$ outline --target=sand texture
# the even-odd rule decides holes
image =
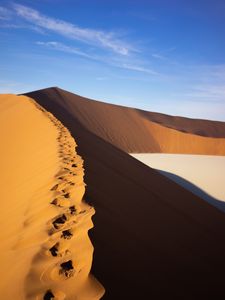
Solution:
[[[144,154],[132,154],[132,156],[149,166],[160,171],[164,175],[178,183],[189,190],[220,209],[225,212],[225,187],[224,183],[225,173],[225,156],[192,155],[166,154],[157,154],[148,153]]]
[[[76,144],[70,133],[52,114],[47,112],[32,100],[24,96],[0,95],[0,128],[1,144],[0,153],[1,175],[0,179],[1,203],[0,217],[1,227],[0,260],[1,271],[0,290],[0,298],[5,300],[42,299],[46,300],[51,299],[83,299],[100,299],[104,291],[96,279],[89,274],[92,263],[93,248],[88,235],[88,230],[93,226],[91,218],[95,212],[94,208],[82,201],[85,190],[83,160],[75,151]]]
[[[95,249],[92,269],[92,273],[98,278],[105,288],[103,299],[110,300],[121,299],[205,299],[223,299],[225,295],[224,275],[225,263],[224,257],[225,247],[225,218],[223,213],[203,200],[153,169],[138,161],[111,143],[114,138],[108,135],[107,139],[102,137],[102,132],[109,129],[107,121],[105,127],[101,125],[102,116],[93,107],[89,108],[85,101],[77,100],[77,96],[55,89],[48,89],[29,94],[39,103],[54,114],[70,131],[78,145],[78,150],[84,160],[86,189],[85,199],[94,205],[96,212],[93,218],[95,226],[90,236]],[[121,120],[113,117],[113,113],[107,116],[111,124],[115,124],[118,140],[122,140],[121,133],[117,125]],[[128,122],[128,129],[135,138],[135,132]],[[120,116],[127,118],[125,113]],[[112,131],[106,133],[114,135]],[[93,124],[92,128],[87,124]]]
[[[87,99],[65,91],[58,88],[52,88],[29,93],[31,97],[47,97],[49,101],[53,100],[57,102],[67,110],[71,112],[82,125],[94,134],[98,135],[106,141],[114,145],[127,153],[177,153],[215,155],[225,155],[225,122],[221,122],[204,120],[197,120],[179,117],[168,116],[161,114],[148,112],[132,108],[108,104]]]

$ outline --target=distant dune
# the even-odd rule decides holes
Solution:
[[[41,99],[43,94],[44,99],[48,98],[48,101],[53,101],[59,104],[71,114],[87,129],[115,146],[128,153],[181,153],[192,154],[225,155],[225,122],[220,122],[204,120],[196,120],[185,118],[168,116],[163,114],[153,113],[131,108],[94,101],[79,96],[57,88],[51,88],[28,94],[32,97]]]
[[[53,114],[70,130],[78,145],[78,151],[84,160],[86,189],[85,199],[95,207],[94,228],[91,232],[91,239],[94,246],[94,255],[92,271],[104,286],[105,292],[103,299],[188,299],[223,299],[225,295],[224,276],[225,262],[224,258],[225,246],[224,234],[225,230],[225,217],[223,213],[179,185],[152,169],[133,158],[127,152],[155,152],[168,151],[210,154],[225,154],[224,147],[224,123],[207,121],[191,120],[166,116],[166,120],[151,120],[141,115],[140,111],[88,100],[56,88],[51,88],[27,94]],[[168,147],[165,141],[168,135]],[[166,123],[160,125],[158,121]],[[154,115],[158,118],[162,115]],[[184,133],[180,131],[189,131]]]
[[[104,291],[102,287],[95,278],[89,275],[92,262],[93,247],[88,236],[88,230],[93,226],[91,218],[95,210],[82,200],[85,189],[83,178],[83,161],[75,150],[76,145],[68,130],[52,115],[40,107],[31,99],[24,96],[0,95],[0,134],[1,138],[0,157],[1,172],[0,179],[0,191],[1,199],[0,220],[1,226],[0,241],[0,298],[6,300],[42,299],[46,300],[55,299],[77,299],[81,300],[88,299],[96,300],[101,298]]]

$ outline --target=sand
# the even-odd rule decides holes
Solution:
[[[153,169],[143,164],[126,153],[110,140],[123,141],[120,130],[121,119],[115,118],[114,114],[104,116],[105,106],[98,111],[80,99],[76,95],[56,89],[50,89],[34,92],[29,94],[40,104],[55,115],[70,131],[78,145],[78,151],[84,160],[86,189],[85,199],[94,205],[96,213],[93,217],[94,229],[89,233],[95,250],[92,268],[92,273],[98,278],[105,288],[104,300],[127,299],[212,299],[221,299],[225,297],[224,275],[225,263],[224,259],[225,243],[224,235],[225,229],[225,218],[224,213]],[[137,119],[133,123],[129,123],[127,130],[131,131],[130,136],[135,138],[133,127],[130,127]],[[102,117],[108,119],[108,123],[102,124]],[[105,137],[101,134],[105,129]],[[126,112],[120,118],[126,117]],[[116,129],[112,131],[114,125]]]
[[[145,154],[132,154],[132,156],[147,165],[158,170],[163,174],[180,184],[194,193],[225,212],[225,188],[224,184],[225,172],[225,156],[190,155],[168,154],[151,154],[147,153]]]
[[[85,190],[83,160],[75,151],[76,144],[69,132],[60,122],[30,99],[24,96],[6,95],[0,95],[0,133],[1,139],[0,156],[1,172],[0,183],[1,199],[0,222],[1,226],[0,261],[1,269],[0,291],[1,299],[7,300],[40,299],[60,299],[100,299],[104,291],[96,279],[89,274],[92,262],[93,248],[88,235],[88,231],[93,225],[91,218],[95,212],[93,208],[82,201]]]
[[[199,120],[169,116],[121,106],[104,103],[87,99],[58,88],[50,88],[27,94],[33,97],[47,97],[49,101],[57,102],[66,110],[70,112],[86,129],[122,150],[128,153],[176,153],[193,154],[216,155],[225,155],[225,122],[220,122],[204,120]]]

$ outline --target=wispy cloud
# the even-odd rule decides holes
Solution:
[[[17,94],[25,92],[29,90],[35,89],[33,85],[25,84],[21,82],[12,81],[8,80],[0,80],[0,93],[5,94]]]
[[[45,34],[45,31],[41,28],[37,26],[27,25],[16,23],[18,24],[6,23],[1,23],[0,26],[0,28],[13,29],[28,29],[36,32],[41,34]]]
[[[96,77],[96,80],[99,81],[103,81],[108,80],[108,77]]]
[[[124,64],[121,65],[122,68],[135,71],[146,73],[153,75],[158,75],[158,73],[153,70],[149,69],[150,68],[145,68],[137,65],[124,63]]]
[[[11,19],[11,15],[12,15],[11,11],[4,7],[0,6],[0,20],[2,20],[7,21]]]
[[[167,58],[168,53],[172,52],[172,51],[176,50],[176,47],[170,47],[170,48],[157,52],[152,54],[152,57],[160,60],[168,60],[168,56]]]
[[[65,44],[54,41],[45,42],[39,41],[36,42],[37,45],[46,47],[50,49],[59,51],[67,53],[73,54],[87,58],[91,59],[98,60],[98,57],[94,56],[95,55],[90,55],[82,51],[77,48],[65,45]]]
[[[163,55],[155,53],[151,55],[153,56],[151,57],[163,60],[166,59]]]
[[[86,28],[82,28],[76,25],[62,20],[49,17],[42,14],[38,11],[24,5],[14,4],[13,7],[18,16],[31,23],[42,28],[56,33],[67,38],[80,41],[97,47],[101,47],[112,51],[118,54],[123,55],[127,55],[134,50],[132,46],[125,42],[117,38],[113,32],[108,32]]]
[[[120,59],[113,57],[107,57],[90,54],[79,49],[71,46],[68,46],[64,44],[59,42],[53,41],[45,42],[39,41],[35,43],[40,46],[46,47],[49,49],[67,53],[77,55],[91,60],[98,61],[111,66],[128,70],[130,70],[138,72],[146,73],[150,75],[158,75],[158,73],[151,69],[140,66],[132,62],[133,63],[124,63],[124,61]]]
[[[200,101],[206,102],[207,101],[214,102],[218,101],[221,102],[225,102],[225,84],[216,84],[212,85],[206,85],[194,86],[191,91],[183,95],[190,98],[191,99],[197,99]]]

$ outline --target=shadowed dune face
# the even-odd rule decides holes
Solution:
[[[102,138],[102,134],[97,135],[85,122],[90,117],[89,124],[93,125],[92,118],[96,118],[94,110],[86,115],[74,97],[69,98],[70,93],[61,93],[61,91],[49,89],[28,94],[48,110],[52,112],[71,132],[78,144],[79,153],[84,157],[85,169],[85,180],[87,184],[86,197],[96,208],[96,214],[94,218],[95,229],[90,233],[94,247],[94,260],[92,270],[105,288],[106,292],[103,298],[111,300],[120,299],[162,299],[172,298],[177,299],[221,299],[225,296],[224,277],[225,260],[224,260],[225,242],[224,238],[225,222],[224,214],[204,201],[152,169],[144,165],[117,148]]]
[[[146,112],[141,110],[103,103],[87,99],[57,88],[38,91],[39,97],[43,92],[43,96],[52,99],[57,102],[73,115],[83,126],[93,133],[99,136],[108,142],[128,153],[178,153],[197,154],[220,155],[225,155],[225,122],[221,122],[202,120],[195,120],[179,117],[174,117],[156,113]],[[30,95],[35,97],[35,93],[28,93]]]

